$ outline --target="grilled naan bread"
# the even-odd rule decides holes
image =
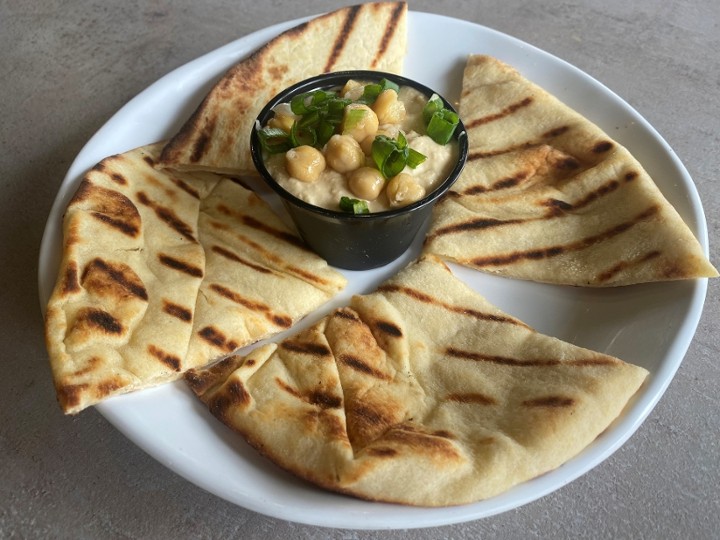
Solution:
[[[281,467],[324,488],[371,500],[426,506],[454,505],[485,499],[553,469],[579,453],[618,416],[646,378],[647,371],[610,356],[584,349],[542,334],[496,308],[457,279],[439,259],[429,256],[417,261],[367,295],[353,297],[350,307],[340,308],[310,328],[281,342],[257,348],[245,357],[231,356],[208,368],[189,370],[184,378],[217,418],[243,436],[250,444]]]
[[[186,369],[206,364],[242,346],[289,327],[302,316],[322,304],[345,285],[345,278],[300,244],[300,240],[285,227],[262,200],[232,179],[209,173],[173,174],[155,168],[163,144],[156,144],[106,158],[86,174],[65,212],[63,254],[58,279],[46,310],[46,341],[59,402],[65,413],[75,413],[114,394],[136,390],[179,378]]]
[[[343,8],[308,21],[281,34],[231,68],[212,89],[189,119],[163,150],[161,160],[163,166],[175,169],[201,169],[234,174],[247,174],[255,172],[250,152],[250,132],[258,114],[268,101],[283,89],[303,79],[326,72],[353,69],[367,69],[399,73],[402,68],[406,47],[407,6],[405,2],[381,2],[364,4]]]
[[[230,353],[239,347],[289,328],[302,316],[322,304],[344,287],[346,280],[340,273],[329,268],[325,261],[310,251],[296,234],[290,231],[282,222],[254,192],[240,187],[232,181],[221,182],[201,203],[199,221],[200,242],[205,251],[205,273],[195,307],[195,334],[190,342],[187,361],[194,366],[206,364],[209,359]]]
[[[668,203],[641,164],[624,148],[595,125],[527,79],[511,67],[489,56],[475,55],[469,58],[465,69],[459,111],[468,132],[470,147],[468,165],[450,193],[436,207],[425,244],[425,251],[483,271],[511,277],[553,283],[586,286],[612,286],[646,282],[718,276],[695,237],[672,206]]]

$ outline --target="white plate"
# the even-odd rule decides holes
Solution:
[[[652,375],[622,416],[581,454],[561,467],[487,501],[451,508],[427,509],[366,502],[319,490],[277,469],[214,419],[180,382],[108,400],[96,408],[123,433],[159,461],[197,485],[240,506],[282,519],[324,526],[365,529],[429,527],[478,519],[512,509],[556,490],[602,462],[632,435],[659,400],[683,359],[696,328],[706,294],[707,280],[645,285],[601,290],[553,286],[498,278],[455,267],[458,276],[504,310],[546,333],[585,347],[611,354],[648,369]],[[597,81],[563,61],[514,38],[475,24],[430,14],[411,12],[405,74],[445,94],[450,99],[458,99],[464,62],[469,53],[487,53],[505,61],[601,126],[638,158],[707,249],[707,230],[701,204],[691,178],[670,147],[636,111]],[[210,87],[228,67],[283,30],[301,21],[292,21],[256,32],[218,49],[168,74],[133,99],[105,124],[80,152],[63,182],[48,221],[40,252],[39,277],[40,301],[44,309],[56,277],[60,256],[62,214],[84,171],[108,155],[166,138],[176,131]],[[346,303],[351,293],[369,291],[417,255],[417,246],[402,259],[382,269],[365,272],[347,272],[351,283],[347,291],[325,309]],[[429,35],[453,36],[438,48]]]

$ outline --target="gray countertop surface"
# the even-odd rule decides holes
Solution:
[[[253,2],[244,0],[167,0],[110,2],[97,0],[22,2],[0,1],[0,57],[2,90],[0,231],[2,302],[0,333],[4,373],[0,382],[0,538],[455,538],[717,538],[720,533],[720,421],[718,411],[720,282],[711,279],[700,325],[682,364],[667,391],[638,431],[611,457],[585,475],[537,501],[493,517],[443,527],[386,531],[326,529],[283,521],[240,508],[191,484],[143,452],[92,408],[72,418],[62,415],[56,401],[44,343],[37,289],[38,249],[51,204],[74,157],[111,115],[155,80],[189,61],[224,44],[272,24],[330,10],[347,3],[322,0]],[[717,266],[720,195],[715,187],[720,159],[720,4],[715,0],[651,0],[481,1],[413,0],[411,9],[473,21],[519,38],[577,66],[619,94],[660,132],[688,168],[702,199],[709,229],[711,259]]]

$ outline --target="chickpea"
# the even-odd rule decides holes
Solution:
[[[279,113],[273,116],[268,122],[268,126],[273,128],[277,128],[281,129],[286,132],[290,132],[290,131],[295,120],[295,116]]]
[[[405,206],[421,199],[425,194],[425,189],[417,183],[411,175],[406,173],[400,173],[390,179],[386,188],[386,195],[391,206],[396,207]]]
[[[371,201],[376,199],[384,187],[385,180],[380,171],[372,167],[363,166],[350,173],[348,180],[348,185],[353,194],[361,199]]]
[[[268,121],[268,126],[281,129],[287,132],[291,130],[293,124],[299,117],[293,113],[289,103],[280,103],[273,110],[274,116]]]
[[[365,161],[365,156],[359,143],[352,137],[348,135],[339,135],[337,134],[332,136],[326,145],[325,150],[325,159],[330,167],[337,172],[343,173],[352,171],[362,166]]]
[[[371,108],[363,104],[353,103],[345,107],[344,115],[342,125],[342,134],[351,136],[359,143],[369,136],[374,136],[378,129],[379,123],[377,115]]]
[[[362,95],[364,91],[364,85],[358,81],[350,79],[346,83],[342,89],[341,94],[344,98],[348,98],[354,101],[358,100]]]
[[[370,135],[372,136],[368,136],[360,142],[360,145],[362,150],[366,156],[370,156],[372,152],[372,145],[375,139],[375,135]]]
[[[372,106],[372,108],[378,118],[379,124],[398,124],[402,122],[407,114],[403,102],[398,100],[398,95],[396,91],[392,89],[387,89],[379,94]]]
[[[301,181],[310,183],[316,181],[326,166],[326,162],[322,153],[318,150],[311,146],[305,145],[288,150],[285,155],[285,166],[289,175]]]

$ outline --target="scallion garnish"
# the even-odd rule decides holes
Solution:
[[[458,115],[445,107],[441,98],[434,93],[423,108],[423,119],[427,127],[427,135],[433,139],[436,143],[444,145],[450,141],[459,122]]]
[[[309,145],[321,149],[334,133],[337,125],[341,123],[345,107],[350,104],[351,100],[339,97],[335,91],[317,90],[297,95],[290,102],[290,110],[300,118],[295,121],[290,132],[287,136],[287,149],[302,145]],[[276,153],[283,150],[272,151],[269,145],[262,146],[271,153]]]
[[[366,104],[373,104],[377,98],[384,90],[391,89],[397,92],[399,91],[399,85],[393,82],[383,78],[379,83],[374,83],[368,84],[364,87],[362,96],[357,100],[360,102]]]
[[[354,214],[365,214],[369,213],[369,209],[366,201],[348,197],[346,196],[342,196],[339,203],[340,210],[346,212],[350,212]]]
[[[444,105],[442,100],[437,94],[433,94],[425,105],[422,112],[423,120],[426,125],[429,123],[433,114],[440,110],[444,109]]]
[[[376,166],[386,179],[392,177],[401,172],[405,165],[407,160],[407,156],[400,142],[387,136],[379,135],[374,139],[371,149],[371,155]]]
[[[282,153],[288,151],[292,146],[290,139],[289,134],[283,130],[279,128],[265,127],[257,131],[262,149],[270,154]]]
[[[406,165],[414,168],[425,160],[426,156],[414,150],[408,146],[407,141],[403,133],[401,131],[396,139],[383,135],[377,136],[373,142],[371,152],[374,163],[387,180],[398,174],[404,169]]]
[[[311,93],[304,93],[293,97],[290,103],[290,106],[293,113],[297,115],[302,115],[308,112],[308,102],[311,97]]]
[[[426,160],[427,156],[409,147],[409,151],[407,161],[407,166],[414,169]]]
[[[345,114],[343,126],[345,132],[351,131],[361,123],[368,113],[368,109],[363,107],[356,107],[352,108],[348,107]]]
[[[318,125],[316,129],[316,146],[321,149],[329,140],[335,132],[335,125],[331,122],[324,118]]]
[[[317,136],[315,130],[311,127],[302,127],[299,122],[295,121],[292,126],[289,138],[292,147],[303,146],[303,145],[314,146],[317,141]]]
[[[452,111],[444,108],[433,114],[427,126],[427,133],[436,143],[444,145],[448,143],[452,137],[459,120],[458,115]]]

